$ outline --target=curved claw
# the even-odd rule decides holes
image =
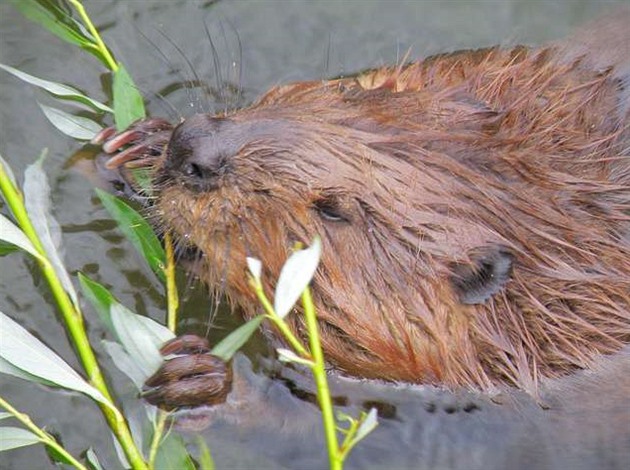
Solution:
[[[140,160],[144,163],[148,163],[152,159],[158,157],[170,139],[171,131],[161,131],[147,136],[140,142],[125,149],[108,159],[104,166],[109,169],[114,169],[133,161]],[[128,143],[137,141],[137,133],[134,131],[130,131],[120,134],[103,145],[103,150],[107,153],[112,153]]]
[[[90,143],[94,145],[102,145],[106,141],[112,136],[116,134],[116,129],[114,126],[110,126],[103,129],[93,137]]]
[[[123,146],[136,144],[142,142],[148,137],[154,134],[166,131],[171,131],[173,126],[167,121],[161,118],[149,118],[135,122],[126,130],[120,133],[112,132],[112,128],[106,128],[94,137],[93,143],[99,143],[103,144],[103,150],[107,153],[113,153],[120,150]]]

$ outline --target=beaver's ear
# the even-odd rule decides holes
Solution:
[[[481,304],[500,291],[510,279],[514,257],[506,246],[497,244],[479,247],[472,250],[468,253],[468,262],[451,263],[451,271],[450,280],[461,303],[466,304]]]

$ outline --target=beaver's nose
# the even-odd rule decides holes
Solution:
[[[224,174],[231,158],[238,150],[242,143],[235,131],[235,123],[229,119],[213,117],[205,114],[197,114],[187,119],[175,128],[172,135],[167,148],[167,157],[164,166],[165,170],[173,176],[183,178],[184,183],[195,189],[209,189],[216,185],[217,178]]]

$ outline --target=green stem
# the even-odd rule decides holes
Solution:
[[[157,421],[154,431],[149,454],[149,463],[148,465],[150,470],[153,470],[155,466],[155,462],[164,431],[168,416],[168,413],[162,410],[158,410]]]
[[[341,461],[344,461],[350,451],[356,442],[355,439],[356,433],[362,420],[349,419],[350,425],[345,431],[346,435],[339,451],[339,454]]]
[[[304,316],[309,334],[309,344],[314,364],[311,368],[316,383],[318,399],[322,413],[322,417],[327,445],[330,465],[330,470],[341,470],[343,466],[343,462],[339,450],[335,421],[331,397],[324,365],[324,359],[319,336],[318,325],[313,301],[308,287],[302,292],[302,301],[304,309]]]
[[[167,309],[167,327],[174,333],[176,332],[177,316],[177,311],[179,307],[179,301],[175,277],[175,261],[173,244],[171,235],[167,232],[164,239],[166,258],[166,266],[164,270],[166,281]]]
[[[82,463],[77,460],[50,435],[33,423],[29,416],[20,412],[9,404],[9,403],[0,396],[0,406],[6,410],[11,414],[27,428],[32,432],[39,437],[40,441],[45,445],[51,448],[64,458],[71,465],[80,470],[88,470]]]
[[[179,305],[179,301],[175,278],[175,259],[172,238],[168,231],[165,236],[164,242],[166,257],[166,264],[164,271],[166,282],[167,312],[167,326],[174,334],[176,330],[177,316],[177,312]],[[155,466],[155,461],[163,435],[168,415],[164,410],[158,409],[157,422],[155,425],[149,453],[148,466],[150,470],[153,470]]]
[[[252,278],[251,284],[266,313],[266,318],[273,322],[283,336],[290,344],[294,351],[303,357],[310,360],[311,356],[309,352],[296,336],[292,332],[286,322],[276,314],[273,306],[265,294],[262,284],[259,279]]]
[[[141,454],[135,445],[128,426],[121,413],[116,409],[97,361],[88,339],[83,320],[83,316],[78,305],[74,305],[62,285],[48,259],[47,254],[29,218],[23,202],[22,195],[12,183],[6,173],[4,167],[0,162],[0,189],[18,224],[35,248],[45,260],[36,259],[55,299],[69,333],[90,383],[100,391],[110,404],[111,408],[102,403],[98,404],[110,427],[118,439],[130,463],[134,469],[145,469],[146,465]]]
[[[97,47],[101,52],[110,69],[114,72],[118,71],[119,66],[113,58],[97,30],[94,26],[85,9],[81,2],[78,0],[67,0],[72,4],[79,14],[84,24],[94,38]]]

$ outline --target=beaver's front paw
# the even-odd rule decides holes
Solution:
[[[213,405],[225,402],[226,398],[232,387],[232,369],[230,364],[217,357],[210,354],[210,350],[207,340],[193,335],[186,335],[176,338],[164,344],[160,351],[166,360],[157,372],[146,381],[141,395],[150,403],[163,409],[172,410],[184,407],[196,407],[204,405]]]
[[[108,157],[104,167],[110,170],[119,168],[123,165],[134,167],[142,167],[152,165],[154,160],[162,155],[172,133],[173,125],[169,122],[161,118],[148,118],[137,121],[126,130],[118,134],[114,127],[105,128],[92,139],[91,144],[102,145],[103,150]]]
[[[135,169],[141,169],[148,170],[148,178],[152,179],[152,171],[159,167],[165,149],[172,134],[173,126],[166,120],[159,118],[147,118],[136,122],[119,134],[114,127],[105,128],[93,138],[91,144],[102,145],[103,152],[96,159],[95,164],[97,172],[101,181],[106,182],[111,186],[111,191],[144,204],[149,204],[151,192],[143,180],[139,179]]]

